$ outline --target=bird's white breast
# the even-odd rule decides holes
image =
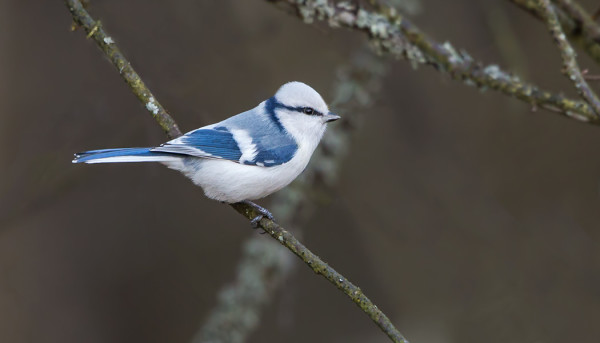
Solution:
[[[292,159],[286,163],[277,166],[265,167],[242,164],[226,160],[189,157],[176,164],[167,164],[171,168],[179,170],[192,180],[195,184],[201,187],[209,198],[229,203],[262,198],[283,188],[293,181],[306,167],[314,150],[313,146],[300,146]]]
[[[239,163],[223,159],[217,159],[193,157],[187,157],[176,163],[166,163],[170,168],[180,170],[196,184],[202,187],[207,197],[220,201],[231,203],[262,198],[283,188],[293,181],[306,167],[325,130],[325,126],[319,117],[307,117],[301,114],[282,111],[277,113],[278,118],[288,134],[292,136],[298,147],[294,155],[288,162],[273,166],[247,165],[242,162],[253,159],[257,153],[251,137],[243,130],[231,130],[242,153]]]

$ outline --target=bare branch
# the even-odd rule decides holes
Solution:
[[[570,79],[577,91],[588,103],[594,110],[598,117],[600,114],[600,101],[594,91],[589,86],[583,76],[576,60],[576,54],[568,41],[561,27],[554,9],[549,0],[537,0],[540,12],[546,22],[548,29],[554,38],[556,44],[560,51],[563,64],[563,73]]]
[[[464,50],[457,51],[449,42],[441,43],[434,41],[408,20],[394,10],[381,7],[376,11],[369,11],[344,2],[336,4],[330,1],[318,0],[307,0],[300,2],[293,0],[267,0],[286,10],[294,12],[307,23],[312,23],[316,20],[326,21],[330,27],[345,27],[366,33],[373,44],[383,52],[393,56],[405,58],[415,65],[426,64],[446,73],[454,79],[482,89],[493,89],[515,97],[534,106],[555,111],[570,118],[600,126],[600,120],[592,109],[587,103],[543,90],[532,84],[526,83],[516,76],[502,70],[496,65],[485,66],[481,63],[476,61]]]
[[[264,218],[258,223],[259,227],[299,257],[317,273],[323,276],[353,300],[394,342],[408,342],[393,325],[386,315],[364,295],[360,289],[318,257],[302,244],[289,232],[272,220]],[[93,19],[78,0],[65,0],[75,22],[83,26],[88,34],[94,39],[101,49],[110,59],[123,76],[128,69],[126,80],[131,89],[142,101],[146,101],[146,109],[151,112],[157,121],[170,137],[175,137],[181,134],[175,122],[165,111],[119,51],[113,39],[107,35],[98,22]],[[256,209],[245,203],[238,203],[230,205],[241,214],[250,220],[259,215]]]

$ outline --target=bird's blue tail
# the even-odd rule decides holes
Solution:
[[[116,149],[105,149],[88,151],[75,154],[75,157],[71,163],[106,163],[129,162],[170,162],[179,160],[182,156],[174,154],[161,152],[153,152],[151,148],[120,148]]]

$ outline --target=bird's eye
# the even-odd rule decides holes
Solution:
[[[304,107],[303,109],[303,113],[309,115],[313,115],[315,113],[314,109],[313,109],[309,107]]]

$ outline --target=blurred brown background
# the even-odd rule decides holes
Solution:
[[[600,157],[600,130],[544,111],[532,112],[528,105],[492,91],[481,93],[423,66],[415,72],[405,61],[393,61],[378,106],[367,112],[330,204],[322,207],[304,231],[303,242],[364,290],[412,342],[597,342],[600,332]],[[229,207],[209,200],[183,176],[155,164],[105,165],[71,165],[72,154],[85,149],[157,145],[167,138],[95,46],[81,31],[69,32],[71,18],[62,1],[4,1],[0,3],[0,177],[0,342],[188,342],[216,303],[216,292],[233,278],[242,242],[257,233]],[[261,1],[125,1],[93,0],[90,8],[184,131],[215,122],[256,105],[289,79],[308,82],[329,101],[336,68],[365,43],[365,37],[350,31],[313,28]],[[421,0],[422,11],[412,19],[435,38],[467,49],[476,59],[501,65],[546,88],[572,94],[571,86],[561,74],[559,55],[543,25],[506,1]],[[387,338],[347,298],[304,266],[300,265],[274,298],[250,342],[387,342]],[[596,73],[600,70],[582,55],[580,64]],[[590,10],[595,10],[596,1],[581,1]]]

